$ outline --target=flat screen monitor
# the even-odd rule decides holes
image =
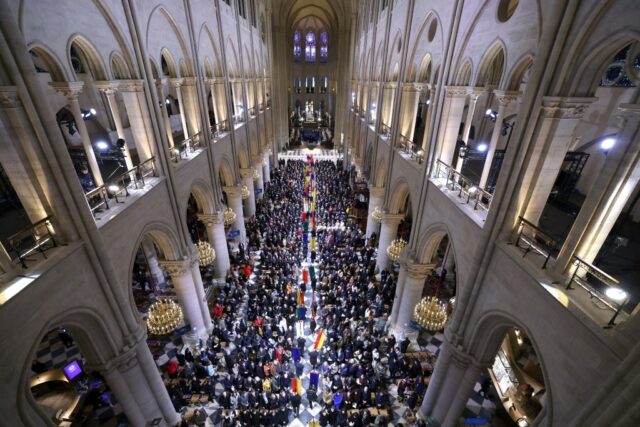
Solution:
[[[65,366],[64,366],[63,370],[66,376],[69,380],[73,380],[83,372],[81,367],[78,361],[74,360]]]

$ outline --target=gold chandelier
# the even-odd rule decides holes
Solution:
[[[374,210],[371,215],[373,220],[378,223],[380,223],[382,220],[382,212],[379,206],[376,206]]]
[[[433,332],[443,329],[447,320],[447,308],[445,303],[440,301],[434,296],[430,296],[422,299],[415,307],[413,317],[416,322],[422,327]]]
[[[243,200],[245,200],[249,198],[249,190],[247,186],[245,185],[243,185],[241,189],[241,196]]]
[[[211,265],[215,261],[216,257],[215,251],[208,242],[202,241],[197,242],[197,247],[199,255],[199,262],[200,266],[207,266]]]
[[[235,212],[229,207],[227,207],[227,208],[224,212],[223,217],[224,215],[224,223],[225,227],[228,227],[232,225],[236,220],[237,216]]]
[[[260,176],[258,171],[257,169],[253,169],[253,180],[258,180]]]
[[[184,321],[182,309],[173,299],[159,299],[149,308],[147,320],[147,327],[150,334],[157,335],[167,335],[180,327]]]
[[[386,250],[387,252],[388,258],[394,262],[396,262],[400,259],[401,251],[406,247],[407,242],[401,238],[393,240]]]
[[[267,161],[264,157],[262,160],[262,166],[267,166]]]

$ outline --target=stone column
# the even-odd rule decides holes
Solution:
[[[246,232],[244,222],[244,216],[243,205],[241,195],[241,185],[237,185],[233,187],[223,187],[223,191],[226,193],[229,206],[237,215],[236,222],[229,228],[241,231],[240,232],[239,241],[244,243],[246,240]]]
[[[263,179],[265,186],[270,182],[270,157],[268,153],[264,153],[263,156],[262,166],[263,168]]]
[[[256,191],[256,197],[259,201],[263,198],[264,194],[264,180],[263,175],[262,156],[256,156],[254,159],[253,170],[257,171],[258,175],[258,180],[254,179],[254,188]]]
[[[255,201],[255,196],[253,176],[253,168],[240,168],[240,176],[241,174],[243,184],[248,188],[249,192],[249,197],[245,201],[245,209],[244,213],[246,218],[248,219],[255,215],[256,208]]]
[[[594,98],[576,98],[544,97],[542,112],[536,127],[537,140],[533,141],[535,149],[530,158],[521,188],[529,190],[528,199],[523,203],[526,207],[523,216],[532,223],[537,224],[547,201],[568,150],[574,140],[574,131],[587,108]]]
[[[141,163],[153,157],[153,147],[155,143],[153,132],[150,123],[150,116],[143,90],[143,82],[140,80],[119,81],[119,91],[121,92],[134,139],[138,156]]]
[[[462,118],[467,92],[467,87],[447,86],[438,138],[438,145],[437,158],[448,165],[452,165],[454,161],[453,157],[458,139],[460,123]]]
[[[469,144],[469,137],[473,119],[475,111],[476,104],[478,99],[484,92],[484,88],[469,88],[468,92],[469,98],[469,105],[467,111],[467,115],[464,124],[463,132],[461,138],[468,146]],[[456,170],[461,171],[463,162],[462,158],[458,157],[456,160]]]
[[[406,333],[412,318],[415,306],[419,303],[422,297],[425,280],[435,266],[431,264],[422,264],[406,263],[400,267],[406,270],[400,305],[395,322],[396,330]]]
[[[558,256],[557,265],[559,270],[563,271],[569,267],[573,256],[576,255],[587,262],[592,263],[595,259],[603,244],[637,186],[640,181],[640,104],[622,104],[619,108],[620,112],[618,130],[616,137],[616,144],[606,153],[602,152],[595,155],[606,156],[606,160],[592,188],[588,194]]]
[[[378,93],[380,86],[380,82],[376,81],[371,81],[371,93],[369,109],[367,113],[367,123],[376,123],[380,119],[381,115],[381,106],[376,104],[378,97]],[[374,118],[372,115],[372,111],[375,106],[376,113]]]
[[[237,120],[243,122],[245,121],[246,107],[243,101],[243,84],[242,79],[231,79],[230,82],[233,89],[233,101],[235,112],[236,110],[235,116]]]
[[[424,104],[424,108],[426,109],[425,115],[425,119],[423,139],[421,143],[421,148],[426,154],[428,150],[429,139],[431,131],[431,121],[433,110],[431,103],[431,98],[433,93],[432,85],[428,84],[428,93],[427,99]]]
[[[492,162],[502,130],[505,113],[509,105],[518,101],[520,93],[513,91],[494,90],[493,93],[495,98],[498,102],[498,107],[496,119],[488,148],[483,168],[479,185],[480,188],[485,188],[491,168]]]
[[[190,260],[190,267],[200,307],[203,322],[203,326],[207,335],[212,331],[213,327],[210,312],[208,307],[208,303],[204,289],[204,286],[200,270],[198,253],[196,249]]]
[[[180,417],[173,407],[170,399],[146,342],[146,334],[143,334],[141,339],[131,348],[100,366],[86,365],[85,370],[99,371],[122,407],[130,424],[137,426],[150,425],[154,420],[161,419],[161,425],[169,426],[174,425],[180,421]]]
[[[264,89],[263,84],[264,86],[264,80],[259,78],[255,78],[255,83],[257,90],[257,105],[264,104]]]
[[[125,140],[125,135],[123,126],[116,97],[116,93],[118,85],[118,81],[107,81],[103,82],[95,82],[96,86],[100,91],[104,93],[107,98],[109,106],[116,130],[118,138]],[[127,170],[131,170],[134,167],[127,143],[123,146]]]
[[[81,80],[76,82],[50,82],[51,86],[57,91],[63,94],[68,99],[70,110],[74,117],[76,128],[82,140],[82,144],[86,154],[88,163],[96,186],[102,186],[104,183],[92,145],[79,104],[78,97],[81,92],[84,84]]]
[[[185,109],[185,118],[189,131],[190,137],[193,137],[200,132],[200,120],[199,111],[196,88],[196,80],[192,77],[184,77],[180,89]]]
[[[160,267],[158,259],[156,250],[151,240],[143,237],[141,244],[149,269],[151,275],[156,283],[156,285],[160,285],[165,283],[165,279],[163,271]]]
[[[427,86],[423,83],[404,83],[403,86],[402,101],[401,99],[402,104],[400,116],[401,123],[400,124],[400,134],[413,142],[413,139],[415,130],[416,118],[421,91]]]
[[[206,335],[206,328],[202,313],[199,296],[196,287],[189,260],[182,261],[162,261],[160,264],[170,276],[174,288],[185,317],[185,322],[189,324],[191,328],[191,335],[197,338]]]
[[[187,125],[185,106],[183,99],[181,88],[182,82],[183,84],[183,79],[175,78],[170,79],[170,83],[175,87],[180,109],[180,114],[184,139],[189,139],[189,131]]]
[[[396,327],[398,315],[402,301],[402,295],[403,293],[407,270],[404,268],[400,268],[397,280],[396,289],[393,302],[392,311],[390,315],[388,323],[394,331],[397,329]]]
[[[393,215],[389,214],[384,214],[382,218],[381,228],[378,248],[376,265],[380,271],[386,268],[388,263],[387,248],[396,237],[399,223],[404,219],[404,214],[398,214]]]
[[[384,199],[384,187],[369,186],[369,198],[367,219],[366,234],[366,238],[369,239],[373,233],[379,233],[380,229],[380,224],[372,218],[372,214],[377,206],[381,210],[382,210]]]
[[[221,79],[216,78],[211,81],[212,93],[212,101],[217,123],[222,123],[223,121],[228,120],[228,116],[226,106],[226,95],[224,83]]]
[[[212,246],[216,253],[216,258],[214,264],[214,269],[215,277],[221,279],[225,278],[230,268],[230,261],[224,225],[224,218],[222,213],[217,213],[213,214],[198,214],[198,217],[206,226],[208,241]]]
[[[172,149],[174,146],[173,134],[167,109],[166,99],[163,92],[163,86],[166,80],[167,79],[155,79],[157,94],[160,101],[160,108],[163,119],[164,126],[168,141],[169,145],[169,149]]]
[[[383,87],[381,115],[381,122],[391,129],[393,117],[393,109],[395,94],[397,86],[397,82],[388,82],[384,83]]]

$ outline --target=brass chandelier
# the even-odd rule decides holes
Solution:
[[[147,328],[149,333],[155,335],[166,335],[176,330],[183,324],[184,320],[182,309],[173,299],[159,299],[149,307],[147,322]]]
[[[258,171],[257,169],[253,169],[253,180],[258,180],[260,176]]]
[[[245,200],[249,198],[249,190],[247,186],[245,185],[243,185],[241,189],[241,194],[242,200]]]
[[[392,241],[390,245],[386,249],[388,257],[391,261],[396,262],[400,259],[401,252],[405,247],[407,243],[403,238],[399,238]]]
[[[216,258],[216,254],[215,251],[208,242],[202,241],[197,242],[197,246],[199,257],[199,262],[200,266],[207,266],[212,265]]]
[[[447,321],[447,308],[445,303],[438,300],[438,298],[434,296],[430,296],[422,299],[415,307],[413,317],[416,322],[422,327],[433,332],[443,329]]]
[[[382,212],[379,206],[375,206],[374,210],[371,215],[373,220],[378,223],[381,223],[382,219]]]
[[[236,220],[237,216],[235,212],[229,207],[227,207],[223,214],[224,218],[224,223],[225,227],[228,227],[232,225]]]

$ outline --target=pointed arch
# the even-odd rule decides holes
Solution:
[[[184,66],[185,74],[183,74],[179,77],[193,77],[193,69],[188,47],[188,46],[174,18],[168,11],[164,5],[157,5],[151,12],[147,21],[146,45],[149,46],[149,39],[152,26],[151,24],[157,12],[160,13],[168,23],[174,34],[179,44],[183,60],[185,65]]]
[[[174,78],[178,76],[176,64],[175,60],[173,56],[167,47],[161,49],[161,61],[162,69],[161,71],[163,75],[167,73],[169,77]],[[164,66],[166,63],[166,71]]]
[[[107,75],[103,61],[97,50],[89,40],[80,34],[73,34],[70,38],[67,44],[67,51],[68,59],[71,71],[75,74],[74,68],[71,56],[71,50],[74,49],[78,54],[82,55],[85,62],[88,69],[87,71],[96,81],[111,80]]]
[[[190,187],[191,188],[190,192],[194,197],[196,201],[198,208],[199,213],[209,214],[213,214],[215,212],[214,205],[213,196],[213,191],[210,187],[204,180],[200,179],[195,179],[192,183]],[[188,197],[186,202],[188,205]],[[186,208],[182,211],[186,210]]]
[[[507,60],[505,43],[500,39],[496,39],[490,46],[485,53],[482,58],[474,86],[483,86],[492,85],[500,87],[503,77]]]
[[[526,53],[521,59],[517,61],[510,74],[507,80],[507,90],[512,91],[517,91],[521,84],[527,71],[533,64],[534,59],[532,54]]]
[[[124,59],[120,53],[114,50],[111,55],[110,66],[111,64],[111,74],[113,79],[120,80],[120,79],[124,80],[132,78],[128,68]]]
[[[426,53],[421,62],[415,80],[417,82],[429,82],[431,78],[432,64],[432,57],[431,53]]]
[[[455,86],[469,86],[471,83],[471,77],[473,72],[473,68],[472,63],[470,58],[465,59],[457,73],[454,82]]]
[[[218,169],[218,175],[220,178],[220,182],[222,186],[227,187],[233,186],[235,183],[233,170],[231,162],[227,156],[224,156],[221,160]]]
[[[67,76],[58,58],[52,53],[50,49],[43,44],[39,43],[33,43],[28,46],[28,49],[35,63],[38,60],[42,61],[46,67],[46,71],[50,74],[52,81],[57,82],[65,82],[72,79],[68,76]]]
[[[212,77],[222,77],[223,75],[221,57],[219,53],[219,49],[216,42],[217,39],[214,37],[209,27],[205,21],[200,30],[199,40],[206,34],[209,41],[213,52],[212,73]]]

